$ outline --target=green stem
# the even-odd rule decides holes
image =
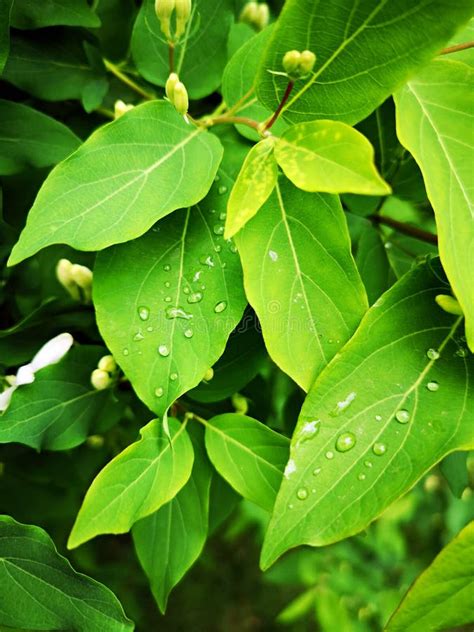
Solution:
[[[474,47],[474,41],[464,43],[460,44],[451,46],[441,50],[439,54],[444,55],[461,51],[469,49]]]
[[[125,74],[114,64],[108,60],[104,59],[104,64],[107,70],[110,72],[126,85],[136,92],[138,94],[148,100],[154,100],[155,96],[145,90],[131,79]]]
[[[229,124],[240,124],[248,126],[254,129],[258,132],[260,131],[260,123],[252,119],[245,117],[231,116],[223,115],[215,118],[211,118],[208,125]]]
[[[273,115],[265,125],[264,128],[265,131],[270,129],[277,120],[285,105],[289,98],[294,86],[294,80],[289,80],[287,87],[279,105]]]
[[[414,226],[400,222],[389,217],[378,215],[372,215],[369,217],[374,223],[385,225],[392,228],[398,232],[417,239],[434,245],[438,245],[438,236],[415,226]]]

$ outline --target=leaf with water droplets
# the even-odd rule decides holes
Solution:
[[[238,414],[229,413],[213,417],[206,425],[205,441],[209,458],[221,476],[240,494],[268,511],[272,509],[278,487],[288,455],[289,440],[284,436],[275,432],[260,422],[250,417]]]
[[[259,318],[267,348],[274,361],[304,389],[308,390],[315,378],[353,333],[367,308],[367,298],[350,250],[350,242],[344,215],[338,198],[327,194],[306,193],[296,188],[282,176],[273,193],[254,218],[249,221],[236,237],[244,271],[244,279],[247,296]]]
[[[193,462],[193,448],[184,424],[180,424],[177,420],[170,418],[168,422],[169,436],[165,431],[163,424],[157,420],[152,421],[141,430],[141,438],[127,448],[106,465],[93,481],[85,497],[69,538],[68,547],[74,548],[98,535],[110,533],[116,534],[128,532],[135,522],[156,511],[175,496],[190,478]]]
[[[247,147],[238,143],[237,160],[230,151],[219,173],[219,180],[213,184],[207,197],[195,207],[181,210],[160,221],[158,231],[152,229],[139,239],[107,249],[98,255],[94,273],[94,300],[99,328],[108,346],[139,396],[160,417],[178,397],[198,384],[208,368],[214,364],[223,352],[228,337],[240,319],[246,304],[242,283],[242,273],[239,258],[228,242],[212,230],[216,214],[225,210],[228,195],[219,194],[219,187],[227,186],[229,191],[240,166],[240,157]],[[221,246],[220,252],[215,251],[216,244]],[[140,340],[135,338],[139,330]]]
[[[263,548],[262,564],[265,568],[287,549],[303,544],[322,546],[350,536],[362,530],[386,508],[414,485],[424,473],[451,451],[474,448],[472,429],[473,407],[472,386],[473,360],[457,354],[463,319],[446,313],[435,303],[435,297],[447,287],[439,261],[435,260],[418,265],[384,294],[382,303],[368,311],[354,336],[315,382],[304,403],[291,444],[290,461],[294,473],[282,482]],[[318,469],[316,492],[287,512],[286,508],[301,487],[311,488]],[[311,442],[300,442],[301,429],[312,419],[320,419],[319,433]],[[333,411],[342,403],[351,402],[335,416]],[[426,385],[435,381],[440,389],[430,390]],[[437,354],[426,354],[429,349],[437,349]]]

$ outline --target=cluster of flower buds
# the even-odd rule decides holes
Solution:
[[[112,355],[105,355],[99,361],[97,367],[91,374],[91,385],[97,390],[103,390],[108,388],[116,382],[118,367]]]
[[[249,25],[259,31],[264,29],[268,25],[270,17],[270,11],[267,3],[258,3],[254,1],[251,1],[246,3],[242,10],[239,18],[241,22]]]
[[[185,86],[179,79],[178,75],[175,73],[171,73],[168,78],[165,87],[166,96],[173,105],[179,114],[186,116],[189,106],[189,100],[187,91]]]
[[[56,276],[59,282],[68,292],[74,300],[90,303],[92,296],[92,289],[93,273],[88,267],[78,264],[73,264],[67,259],[60,259],[57,264],[56,269]]]
[[[185,33],[187,24],[191,15],[192,8],[192,4],[191,0],[155,0],[155,9],[160,25],[161,29],[168,41],[172,43],[180,38]],[[174,12],[176,17],[176,26],[174,36],[171,31],[171,19]]]
[[[316,61],[316,56],[312,51],[306,50],[301,52],[296,50],[291,50],[284,54],[282,65],[285,71],[291,79],[295,80],[300,78],[304,78],[312,72]]]
[[[450,295],[443,295],[437,295],[435,298],[436,303],[446,312],[450,314],[458,316],[462,316],[463,314],[462,308],[456,298]]]
[[[116,100],[114,106],[114,118],[116,119],[118,118],[135,107],[133,104],[128,104],[121,100]]]

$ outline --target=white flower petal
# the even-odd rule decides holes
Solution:
[[[0,394],[0,412],[4,412],[8,407],[10,403],[13,393],[16,389],[18,387],[14,386],[10,386]]]
[[[33,369],[32,364],[27,364],[20,367],[17,372],[15,385],[16,387],[34,382],[35,378]]]
[[[32,360],[31,365],[34,372],[35,372],[50,365],[58,363],[70,349],[74,341],[70,333],[62,333],[49,341],[39,350]]]

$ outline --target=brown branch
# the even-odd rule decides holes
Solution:
[[[279,105],[273,115],[265,125],[264,128],[265,131],[270,129],[277,120],[291,93],[294,86],[294,81],[289,80],[287,87]]]
[[[168,42],[169,62],[169,68],[170,74],[174,72],[174,52],[175,48],[174,47],[174,43],[170,42]]]
[[[390,227],[403,234],[434,245],[438,245],[438,237],[434,234],[414,226],[400,222],[389,217],[378,215],[372,215],[369,217],[374,223],[385,225]]]
[[[451,46],[441,50],[439,54],[444,55],[461,51],[469,49],[474,47],[474,41],[464,43],[460,44]]]
[[[219,116],[213,119],[211,119],[210,124],[212,125],[223,124],[227,123],[230,124],[240,124],[248,126],[259,132],[260,124],[256,121],[246,117],[232,116],[222,115],[224,116]]]

